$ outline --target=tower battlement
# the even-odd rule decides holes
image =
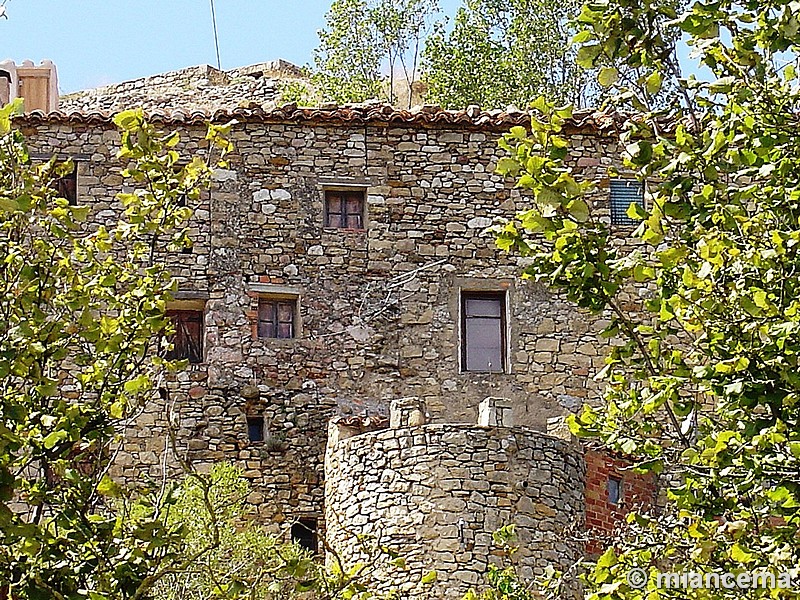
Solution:
[[[375,578],[388,588],[398,588],[411,597],[429,593],[419,580],[426,573],[435,570],[434,597],[455,597],[481,582],[488,563],[499,559],[491,534],[504,525],[515,524],[520,548],[513,558],[527,577],[542,573],[548,565],[566,569],[583,554],[582,542],[569,532],[583,525],[585,465],[580,445],[530,428],[458,423],[425,423],[423,405],[414,408],[412,398],[393,403],[393,421],[397,426],[354,434],[352,426],[341,435],[336,420],[332,421],[325,465],[325,513],[328,543],[349,564],[371,561]],[[398,551],[407,564],[400,569],[388,555],[370,556],[363,546],[353,542],[354,533]]]

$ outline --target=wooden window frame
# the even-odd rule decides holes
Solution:
[[[256,316],[256,336],[260,339],[280,339],[284,340],[295,339],[298,337],[298,298],[281,295],[267,295],[266,294],[258,296],[258,304]],[[281,307],[291,307],[291,321],[281,319]],[[272,305],[272,318],[269,320],[263,318],[263,310],[268,305]],[[290,325],[290,335],[280,335],[281,331],[281,326]],[[267,329],[270,325],[273,329],[274,335],[267,335]]]
[[[460,295],[460,354],[461,371],[465,373],[507,373],[508,347],[507,291],[501,290],[496,291],[486,290],[484,291],[462,291]],[[500,356],[501,364],[499,369],[468,369],[468,340],[467,331],[469,319],[484,319],[499,320],[500,334]],[[500,309],[500,317],[483,317],[479,316],[467,317],[467,302],[472,299],[497,301]]]
[[[333,188],[324,190],[324,228],[362,231],[366,230],[366,189],[340,189]],[[358,206],[358,210],[350,210],[350,201],[356,201]],[[338,210],[332,210],[332,204],[334,200],[338,201]],[[355,227],[350,225],[350,219],[357,219],[358,223]],[[334,216],[338,224],[332,221]]]
[[[170,341],[174,347],[166,353],[166,359],[171,360],[189,360],[189,364],[200,364],[205,362],[204,349],[204,339],[205,325],[204,310],[199,308],[176,307],[167,309],[166,316],[172,319],[175,327],[175,333],[170,336]],[[199,337],[193,344],[191,332],[187,328],[185,323],[175,319],[182,316],[187,317],[192,315],[196,318],[195,323],[199,323]],[[179,344],[182,337],[188,340],[186,344]]]

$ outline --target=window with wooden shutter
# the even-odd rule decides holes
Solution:
[[[272,338],[289,339],[295,337],[295,325],[297,301],[293,299],[278,299],[266,297],[260,297],[258,307],[258,338]]]
[[[187,360],[191,363],[203,363],[203,310],[168,310],[166,315],[173,320],[175,331],[170,340],[172,348],[167,354],[167,360]]]
[[[325,226],[333,228],[356,229],[364,229],[364,220],[365,194],[364,190],[354,191],[347,191],[325,190]]]

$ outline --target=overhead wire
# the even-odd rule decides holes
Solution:
[[[216,19],[215,10],[214,0],[210,0],[211,13],[216,53],[217,63],[218,69],[221,70],[221,65],[218,35]]]

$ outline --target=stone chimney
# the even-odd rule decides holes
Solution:
[[[12,60],[0,61],[0,103],[5,104],[18,98],[24,98],[24,107],[26,112],[37,110],[48,112],[58,110],[59,99],[57,73],[55,65],[49,60],[42,61],[40,65],[36,65],[30,60],[23,61],[22,65],[16,65]]]
[[[513,405],[509,399],[497,397],[487,397],[479,404],[479,419],[478,423],[480,426],[499,427],[514,427],[513,410]]]
[[[390,407],[390,427],[394,429],[405,427],[417,427],[425,424],[427,419],[426,405],[424,401],[416,396],[398,399],[392,401]]]

